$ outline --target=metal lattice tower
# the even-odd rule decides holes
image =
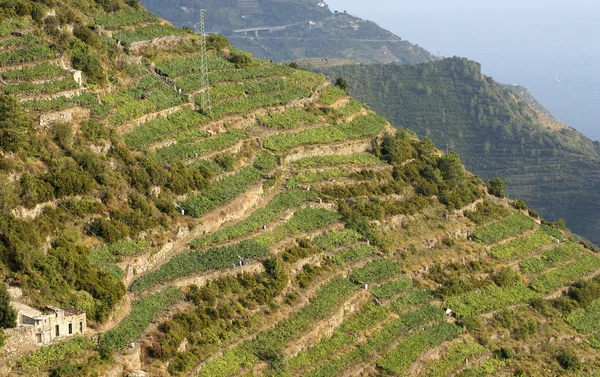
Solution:
[[[208,71],[208,57],[206,43],[205,20],[205,9],[200,9],[200,24],[201,46],[201,111],[207,115],[211,115],[210,87]]]

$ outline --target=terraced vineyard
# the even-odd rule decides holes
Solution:
[[[444,154],[406,129],[393,130],[387,122],[323,77],[286,65],[256,59],[213,36],[209,38],[212,109],[200,108],[200,36],[176,29],[139,8],[123,5],[110,14],[95,6],[86,18],[90,27],[75,33],[88,42],[87,52],[107,69],[96,84],[84,70],[82,88],[73,80],[70,68],[58,63],[52,36],[36,29],[32,20],[0,23],[0,71],[3,91],[23,100],[7,107],[15,120],[30,119],[41,125],[5,131],[2,147],[15,147],[0,158],[3,174],[0,198],[6,213],[0,222],[0,246],[9,263],[0,267],[37,305],[50,304],[87,310],[90,338],[79,338],[11,358],[6,363],[15,375],[89,376],[123,374],[130,357],[152,376],[360,376],[426,376],[535,375],[581,375],[600,371],[598,314],[600,257],[562,227],[524,214],[522,204],[490,196],[480,180],[465,171],[456,153]],[[563,361],[585,360],[585,366],[570,370]],[[22,250],[37,250],[33,257]]]
[[[37,96],[53,96],[78,89],[80,85],[67,69],[59,66],[55,60],[59,54],[47,39],[31,34],[18,34],[9,37],[0,42],[0,66],[3,70],[0,74],[1,82],[0,87],[4,93],[13,95],[20,99],[30,99]]]

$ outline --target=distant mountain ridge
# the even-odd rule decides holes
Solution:
[[[385,63],[416,64],[430,61],[434,58],[429,52],[404,40],[374,23],[345,13],[332,12],[325,2],[314,0],[287,0],[283,1],[265,0],[182,0],[175,3],[158,0],[145,0],[141,2],[151,11],[179,26],[186,26],[199,30],[199,9],[206,9],[206,31],[226,35],[232,44],[257,56],[278,61],[289,61],[315,58],[348,60],[369,63]]]

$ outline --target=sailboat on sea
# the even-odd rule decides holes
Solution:
[[[555,76],[555,81],[558,83],[562,82],[561,81],[558,76],[558,71],[557,69]]]

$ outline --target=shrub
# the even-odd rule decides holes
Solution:
[[[513,204],[513,206],[515,209],[524,211],[528,209],[528,207],[525,202],[518,200]]]
[[[517,271],[509,267],[503,267],[491,277],[494,283],[500,287],[508,287],[514,284],[521,282],[521,277]]]
[[[228,47],[229,47],[229,42],[226,37],[216,34],[212,33],[211,32],[206,39],[207,45],[207,49],[209,50],[220,51]]]
[[[252,56],[248,53],[240,51],[236,51],[231,54],[230,62],[234,64],[237,69],[247,67],[252,63]]]
[[[510,348],[502,347],[496,353],[499,358],[504,360],[508,360],[513,358],[515,354],[515,353],[514,349]]]
[[[500,198],[504,198],[505,196],[505,192],[506,186],[503,180],[502,179],[497,177],[492,179],[488,182],[488,190],[490,194]]]
[[[98,35],[94,32],[88,27],[83,25],[79,25],[74,28],[73,35],[87,45],[93,48],[97,49],[101,47],[102,43]]]
[[[224,171],[229,172],[234,170],[236,160],[234,156],[232,154],[228,153],[224,153],[224,154],[219,155],[214,158],[214,162],[221,167]]]
[[[579,359],[575,353],[571,349],[565,348],[561,348],[557,353],[555,357],[556,361],[560,364],[563,369],[568,370],[578,370],[582,367]]]

